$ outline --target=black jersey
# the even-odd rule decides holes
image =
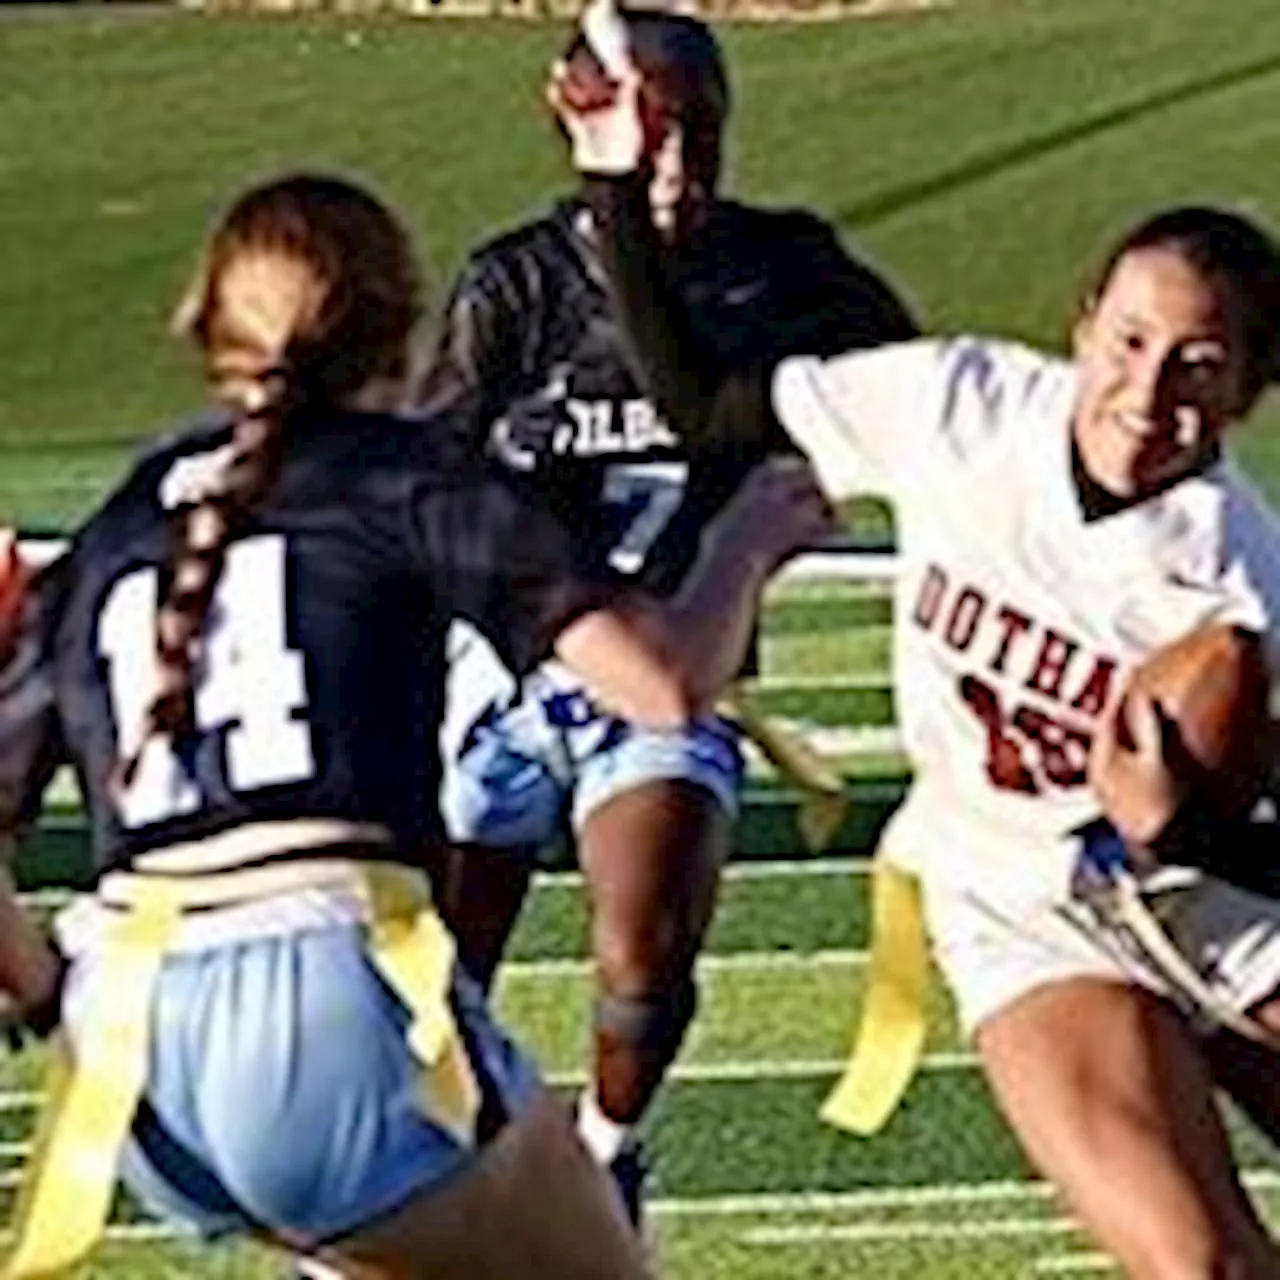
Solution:
[[[760,440],[704,440],[678,430],[656,409],[639,361],[629,351],[615,316],[588,206],[569,201],[547,216],[478,250],[462,273],[448,306],[436,361],[424,387],[424,400],[430,407],[469,397],[473,412],[457,416],[484,448],[545,495],[601,559],[660,595],[674,590],[692,565],[702,528],[766,451]],[[696,329],[700,362],[712,370],[799,353],[823,354],[915,336],[916,328],[902,304],[875,274],[846,256],[831,228],[809,213],[767,211],[725,201],[714,203],[704,227],[685,244],[664,251],[661,266]]]
[[[147,457],[76,537],[56,577],[44,635],[61,737],[82,781],[99,869],[127,864],[132,856],[175,841],[197,839],[250,820],[331,817],[384,824],[408,847],[438,836],[438,729],[442,709],[445,631],[454,614],[475,623],[516,672],[540,662],[557,630],[610,595],[608,585],[578,577],[570,538],[544,508],[527,506],[475,461],[466,464],[445,446],[446,432],[424,432],[420,421],[344,413],[291,433],[277,477],[232,542],[207,620],[193,688],[195,731],[182,744],[151,740],[123,797],[107,785],[117,759],[132,754],[150,696],[157,601],[166,585],[170,493],[230,438],[226,422],[204,424]]]

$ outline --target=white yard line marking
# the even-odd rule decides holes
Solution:
[[[1055,1275],[1117,1271],[1118,1265],[1115,1259],[1106,1254],[1092,1251],[1063,1255],[1056,1255],[1034,1262],[1032,1269],[1034,1274]]]
[[[866,875],[872,868],[872,859],[864,854],[851,857],[800,857],[794,860],[780,861],[742,862],[730,864],[722,873],[722,879],[729,882],[848,875],[855,876]]]
[[[736,1083],[785,1079],[805,1079],[836,1075],[844,1069],[847,1059],[842,1057],[833,1058],[736,1060],[709,1062],[677,1063],[668,1073],[667,1078],[674,1083]],[[921,1071],[969,1070],[977,1066],[976,1055],[965,1051],[941,1052],[923,1055]],[[0,1092],[0,1112],[33,1111],[41,1104],[44,1094],[38,1091],[15,1091],[10,1093]],[[579,1087],[587,1082],[588,1074],[586,1067],[544,1072],[545,1082],[555,1088]],[[26,1141],[0,1142],[0,1159],[20,1159],[30,1153],[30,1143]]]
[[[899,1209],[960,1207],[1020,1200],[1042,1202],[1056,1194],[1051,1186],[1041,1181],[997,1182],[872,1189],[841,1193],[792,1193],[655,1199],[647,1203],[645,1212],[663,1218],[782,1216]],[[1024,1235],[1076,1230],[1078,1225],[1066,1219],[1013,1217],[966,1224],[861,1224],[854,1235],[855,1226],[819,1228],[820,1236],[811,1228],[755,1228],[741,1238],[755,1244],[804,1243],[821,1239],[885,1240],[919,1238],[979,1238],[990,1235]],[[184,1234],[158,1222],[108,1225],[106,1239],[137,1242],[185,1238]],[[1092,1270],[1088,1262],[1102,1259],[1100,1254],[1071,1254],[1072,1267],[1064,1255],[1047,1260],[1039,1269],[1047,1271]],[[1280,1189],[1280,1172],[1261,1168],[1244,1174],[1245,1185],[1254,1190]],[[11,1231],[0,1230],[1,1241],[12,1239]],[[12,1176],[0,1185],[12,1185]]]
[[[737,1060],[684,1063],[678,1063],[668,1071],[666,1079],[674,1083],[731,1083],[772,1080],[817,1078],[840,1074],[847,1064],[847,1058]],[[978,1064],[977,1055],[965,1051],[926,1053],[921,1062],[921,1071],[973,1070]],[[546,1082],[553,1087],[579,1087],[587,1082],[589,1074],[585,1067],[545,1073]]]
[[[780,716],[779,723],[791,732],[801,736],[809,747],[820,755],[831,757],[843,757],[873,754],[902,753],[903,745],[898,726],[890,724],[855,726],[822,724],[810,719],[795,719]]]
[[[865,855],[835,857],[799,857],[793,860],[766,860],[729,863],[722,872],[722,880],[728,882],[847,875],[864,875],[871,869],[872,859]],[[535,877],[535,887],[560,888],[582,888],[585,879],[579,870],[538,872]]]
[[[36,891],[19,894],[19,902],[25,908],[35,910],[57,911],[68,904],[73,896],[70,891],[61,889],[45,889]]]
[[[890,583],[896,579],[899,561],[896,555],[870,552],[848,551],[835,552],[825,551],[798,556],[782,568],[777,575],[778,585],[832,579]]]
[[[825,1215],[895,1209],[962,1207],[1027,1199],[1038,1202],[1053,1198],[1057,1190],[1043,1180],[995,1181],[870,1188],[846,1192],[750,1193],[720,1196],[655,1198],[645,1206],[647,1212],[670,1217],[724,1217]],[[1280,1190],[1280,1170],[1260,1168],[1243,1173],[1244,1185],[1251,1191]]]
[[[962,1206],[1021,1199],[1044,1200],[1054,1195],[1054,1189],[1046,1183],[1030,1181],[994,1181],[958,1184],[872,1188],[847,1192],[749,1193],[716,1197],[658,1198],[646,1204],[646,1212],[673,1217],[706,1216],[712,1217],[769,1216],[852,1213],[878,1210]]]
[[[864,671],[856,673],[836,674],[767,674],[751,687],[753,693],[762,694],[777,692],[831,690],[840,691],[863,690],[886,690],[892,688],[892,680],[889,671]],[[859,632],[870,629],[870,625],[858,628]]]
[[[696,962],[699,974],[716,974],[725,972],[802,970],[811,968],[856,967],[867,964],[868,952],[864,949],[834,949],[812,952],[744,952],[704,955]],[[590,975],[594,970],[594,960],[573,957],[569,958],[510,962],[501,968],[500,977],[519,980]]]
[[[875,1223],[752,1228],[740,1234],[739,1241],[750,1246],[763,1247],[791,1246],[833,1242],[871,1242],[927,1240],[982,1240],[999,1237],[1070,1234],[1084,1230],[1077,1221],[1066,1218],[1035,1219],[1019,1218],[1000,1218],[971,1223]]]

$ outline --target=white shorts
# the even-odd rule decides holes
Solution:
[[[1095,909],[1085,902],[1002,902],[995,896],[926,877],[924,892],[926,918],[938,963],[955,997],[962,1028],[967,1034],[1022,996],[1042,985],[1081,977],[1137,984],[1171,1000],[1189,1014],[1203,1032],[1210,1029],[1185,997],[1143,955],[1118,927],[1102,921]],[[1178,887],[1158,894],[1158,910],[1169,936],[1211,989],[1236,1012],[1246,1011],[1280,990],[1280,900],[1260,897],[1214,879],[1179,870]]]

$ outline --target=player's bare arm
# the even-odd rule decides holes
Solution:
[[[627,609],[593,613],[570,625],[556,641],[556,654],[587,681],[596,697],[613,711],[637,723],[662,727],[708,711],[740,668],[751,639],[764,585],[783,560],[829,531],[834,519],[809,468],[796,459],[780,459],[760,465],[704,534],[699,559],[679,593],[667,602],[648,602],[637,596]]]

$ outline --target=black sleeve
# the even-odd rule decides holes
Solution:
[[[506,409],[515,377],[521,365],[523,307],[518,283],[499,258],[482,254],[469,261],[454,286],[437,330],[432,360],[415,394],[415,403],[428,413],[450,411],[456,418],[461,405],[478,433],[486,433],[492,421]]]
[[[921,331],[911,310],[895,290],[877,271],[848,255],[831,225],[806,212],[791,214],[789,261],[795,264],[788,274],[792,286],[781,301],[785,312],[775,329],[780,339],[773,356],[798,355],[834,356],[847,351],[918,338]]]
[[[557,635],[576,618],[612,603],[624,589],[618,582],[585,563],[572,534],[545,505],[519,494],[511,484],[495,476],[464,488],[431,491],[417,501],[414,512],[418,564],[447,613],[470,620],[489,640],[508,669],[519,676],[545,659]]]
[[[1226,819],[1193,797],[1184,802],[1167,825],[1149,844],[1150,851],[1160,863],[1197,867],[1214,876],[1249,891],[1270,897],[1280,897],[1280,827],[1271,822],[1256,822],[1246,818]]]
[[[619,178],[589,176],[584,185],[599,237],[602,261],[611,282],[618,322],[633,361],[644,374],[650,396],[691,446],[697,447],[732,441],[746,448],[777,437],[781,429],[772,410],[770,390],[776,359],[753,360],[741,369],[719,370],[704,359],[689,318],[667,280],[661,264],[658,238],[652,224],[644,179],[636,174]]]

